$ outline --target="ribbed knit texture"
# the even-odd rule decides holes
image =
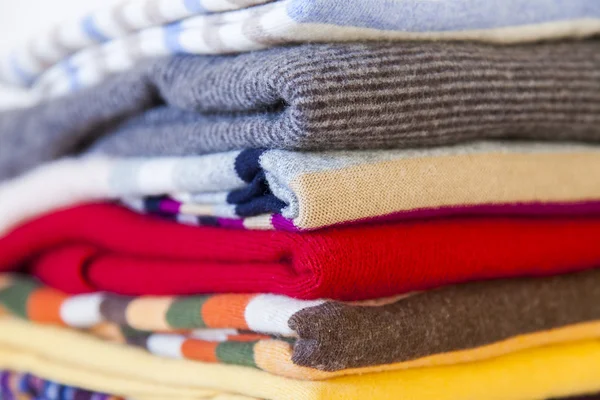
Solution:
[[[26,265],[45,282],[66,292],[109,291],[126,294],[181,294],[227,292],[283,294],[300,298],[329,298],[349,300],[382,297],[464,281],[517,276],[538,276],[579,270],[596,266],[600,263],[600,247],[596,244],[600,233],[600,218],[472,218],[423,221],[330,229],[304,234],[281,232],[239,231],[217,228],[185,226],[139,215],[113,205],[89,205],[57,212],[21,226],[0,240],[0,270],[12,270]]]
[[[99,138],[92,147],[94,151],[115,155],[186,155],[247,148],[277,148],[306,150],[380,148],[437,145],[481,138],[513,138],[599,141],[600,133],[600,46],[597,40],[503,47],[469,43],[435,43],[308,45],[230,56],[203,57],[181,56],[155,61],[91,89],[27,109],[0,114],[0,179],[13,176],[39,163],[70,153]]]
[[[354,45],[312,45],[265,51],[231,57],[178,57],[152,66],[150,78],[171,108],[154,110],[124,126],[97,147],[105,153],[125,155],[165,155],[170,144],[182,154],[203,152],[200,144],[189,143],[189,137],[208,136],[208,151],[244,147],[308,149],[330,149],[401,147],[420,145],[436,145],[477,138],[504,137],[598,140],[600,135],[600,41],[575,42],[503,47],[475,44],[421,43]],[[173,108],[187,111],[182,114]]]

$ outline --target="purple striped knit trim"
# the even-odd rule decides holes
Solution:
[[[294,232],[302,231],[303,229],[299,228],[295,226],[293,220],[289,219],[285,217],[280,214],[273,214],[271,217],[271,222],[275,230],[278,230]]]
[[[332,226],[343,226],[367,223],[377,223],[419,219],[458,217],[487,215],[494,216],[542,217],[547,218],[554,216],[583,216],[600,214],[600,201],[568,202],[540,203],[542,202],[468,205],[458,206],[450,206],[402,211],[389,214],[339,223]],[[297,227],[292,219],[287,218],[280,214],[272,214],[271,219],[272,228],[279,231],[297,232],[321,229],[327,227],[320,227],[309,229]],[[229,218],[215,217],[217,226],[234,229],[247,229],[244,224],[245,218]],[[160,203],[160,212],[171,215],[179,214],[180,203],[174,200],[167,199]]]
[[[217,218],[218,226],[220,227],[236,229],[247,229],[244,225],[244,219],[224,218]]]
[[[161,212],[172,214],[178,214],[180,211],[181,203],[178,201],[171,199],[162,199],[159,204],[159,208]]]

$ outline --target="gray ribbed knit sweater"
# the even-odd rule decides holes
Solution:
[[[493,45],[465,43],[426,43],[305,45],[230,56],[179,56],[156,60],[90,89],[27,109],[0,114],[0,179],[13,176],[37,164],[88,147],[92,151],[118,155],[187,155],[246,148],[325,149],[383,148],[437,145],[482,138],[513,138],[600,141],[600,41],[587,41],[498,47]]]

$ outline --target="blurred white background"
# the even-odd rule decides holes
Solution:
[[[88,12],[117,2],[119,0],[0,0],[0,53],[4,53],[13,47],[22,43],[37,33],[65,20],[71,20]]]

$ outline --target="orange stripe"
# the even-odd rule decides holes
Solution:
[[[215,342],[209,342],[200,340],[192,339],[187,339],[182,343],[181,351],[185,358],[198,361],[209,362],[217,363],[218,361],[216,354],[216,350],[219,343]]]
[[[209,298],[204,304],[201,311],[201,316],[207,327],[212,328],[222,328],[249,329],[245,319],[245,310],[248,304],[256,295],[248,295],[230,294],[228,295],[216,295]]]
[[[62,303],[69,297],[49,288],[41,288],[34,291],[29,298],[27,304],[27,315],[29,319],[36,322],[66,325],[61,319],[60,314],[60,310]]]

